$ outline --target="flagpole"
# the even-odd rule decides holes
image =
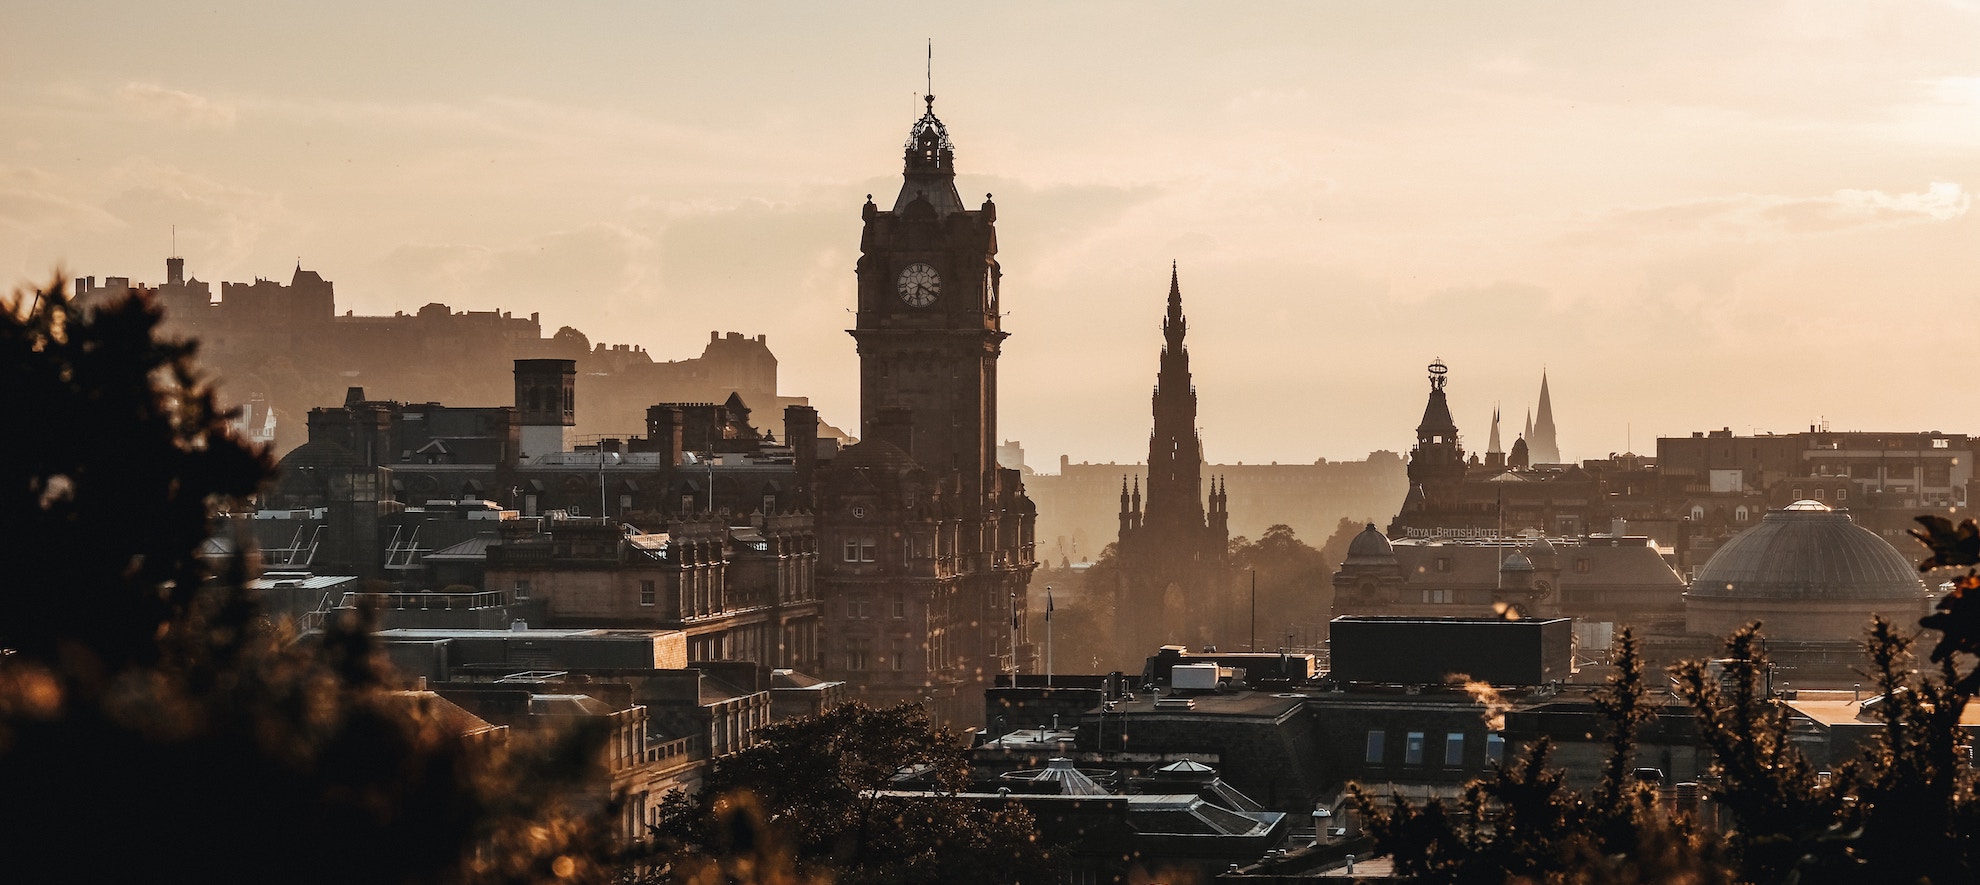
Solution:
[[[1011,591],[1010,596],[1011,623],[1010,642],[1010,657],[1009,668],[1012,675],[1012,687],[1016,687],[1017,683],[1016,677],[1018,673],[1017,639],[1020,624],[1019,620],[1018,595],[1015,591]]]
[[[1050,688],[1053,671],[1053,638],[1052,619],[1053,608],[1052,585],[1046,586],[1047,594],[1047,608],[1045,614],[1045,623],[1047,631],[1047,650],[1046,687]]]

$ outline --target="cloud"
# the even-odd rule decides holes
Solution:
[[[157,84],[132,81],[117,90],[116,97],[123,105],[146,118],[176,123],[187,127],[230,128],[236,120],[237,112],[233,106],[191,93],[172,89]]]
[[[1917,193],[1894,193],[1871,189],[1841,189],[1820,197],[1795,197],[1782,195],[1742,194],[1656,206],[1620,208],[1599,214],[1558,240],[1562,246],[1622,246],[1654,241],[1760,242],[1836,233],[1865,228],[1954,221],[1971,209],[1972,197],[1959,183],[1936,181]]]
[[[1949,221],[1963,216],[1971,207],[1971,195],[1965,192],[1960,184],[1953,182],[1932,182],[1925,192],[1892,194],[1874,190],[1842,190],[1836,192],[1835,201],[1841,208],[1888,219],[1924,220],[1915,217],[1921,215],[1934,221]]]

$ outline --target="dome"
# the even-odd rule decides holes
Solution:
[[[1855,524],[1847,513],[1835,511],[1816,501],[1799,501],[1782,510],[1767,512],[1760,524],[1728,540],[1698,571],[1689,589],[1691,597],[1784,600],[1917,600],[1926,593],[1913,563],[1880,536]]]
[[[1528,552],[1531,556],[1552,556],[1557,554],[1556,549],[1547,538],[1542,537],[1536,539],[1533,544],[1529,547]]]
[[[1383,533],[1379,531],[1373,523],[1368,523],[1362,532],[1352,539],[1348,549],[1347,564],[1392,564],[1396,561],[1394,551],[1390,542]]]
[[[1371,522],[1352,540],[1348,549],[1349,556],[1394,556],[1393,547],[1384,534]]]
[[[1514,552],[1505,558],[1501,565],[1501,572],[1526,571],[1534,571],[1534,565],[1526,556],[1518,552]]]

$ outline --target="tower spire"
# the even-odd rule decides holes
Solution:
[[[1547,374],[1543,366],[1542,382],[1534,425],[1529,440],[1533,460],[1537,463],[1563,463],[1558,445]]]

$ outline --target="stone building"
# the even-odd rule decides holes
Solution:
[[[854,336],[860,360],[861,440],[820,468],[816,497],[820,558],[817,580],[823,610],[822,672],[868,700],[931,699],[939,716],[960,718],[981,703],[980,689],[998,673],[1030,666],[1033,656],[1022,617],[1032,570],[1035,509],[1024,495],[1020,473],[997,464],[997,363],[1003,339],[995,204],[987,196],[978,209],[966,208],[955,185],[955,147],[933,109],[931,95],[904,148],[903,183],[890,209],[864,204]]]
[[[1683,623],[1685,582],[1646,536],[1601,534],[1548,538],[1415,538],[1392,541],[1370,525],[1350,544],[1348,555],[1333,578],[1336,615],[1489,616],[1508,610],[1523,617],[1567,616],[1596,627],[1585,643],[1604,649],[1615,626],[1674,628]]]
[[[1915,565],[1886,540],[1854,523],[1850,515],[1809,499],[1766,513],[1757,524],[1722,545],[1696,573],[1685,600],[1686,624],[1690,633],[1713,637],[1725,636],[1749,621],[1759,620],[1771,642],[1859,644],[1869,619],[1875,613],[1907,626],[1929,611],[1930,601]]]

